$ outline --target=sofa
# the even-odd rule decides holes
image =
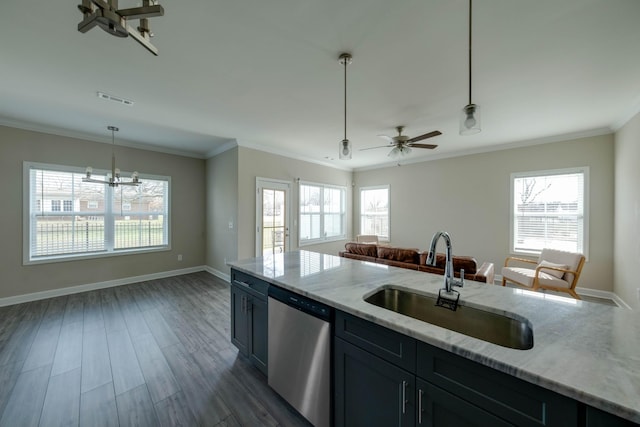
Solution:
[[[347,258],[392,266],[443,275],[445,267],[446,258],[445,254],[436,253],[436,266],[430,266],[426,264],[428,252],[413,248],[403,248],[366,243],[348,242],[345,246],[345,250],[339,252],[339,256]],[[494,263],[485,262],[479,266],[475,258],[468,256],[459,256],[453,255],[453,261],[454,275],[460,277],[460,270],[464,268],[464,279],[494,284]]]

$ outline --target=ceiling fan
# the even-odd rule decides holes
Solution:
[[[360,150],[361,151],[380,148],[393,148],[388,155],[390,157],[396,157],[399,155],[407,155],[411,152],[411,148],[435,149],[438,146],[434,144],[427,144],[417,143],[417,142],[443,134],[437,130],[422,135],[411,138],[408,136],[401,134],[405,126],[397,126],[398,136],[392,137],[385,135],[377,135],[380,137],[388,141],[388,145],[365,148]]]

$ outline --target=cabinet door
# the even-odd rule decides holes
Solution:
[[[250,296],[249,313],[249,357],[256,367],[262,371],[267,376],[268,333],[268,306],[267,301],[256,297]]]
[[[249,351],[249,326],[247,312],[248,298],[248,294],[237,286],[231,284],[230,291],[231,299],[230,303],[231,309],[231,341],[239,350],[240,354],[248,355]]]
[[[618,417],[612,414],[601,411],[592,407],[586,406],[586,427],[629,427],[639,425],[632,422]]]
[[[334,349],[335,426],[391,427],[396,426],[413,426],[415,422],[415,406],[414,402],[415,388],[415,376],[341,339],[336,337]]]
[[[442,427],[484,427],[489,426],[496,427],[511,426],[513,425],[452,394],[447,392],[440,388],[418,378],[416,379],[417,388],[417,426]]]

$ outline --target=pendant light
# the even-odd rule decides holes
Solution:
[[[112,147],[111,170],[111,175],[108,180],[101,180],[92,178],[93,169],[90,166],[86,168],[86,176],[81,180],[84,182],[105,184],[112,187],[125,186],[136,186],[140,185],[139,176],[137,171],[132,173],[131,181],[124,181],[120,173],[120,169],[115,167],[115,151],[114,153],[115,142],[114,133],[120,130],[119,128],[114,126],[109,126],[106,128],[112,132]]]
[[[352,147],[350,142],[347,138],[347,66],[352,63],[352,55],[348,53],[342,53],[339,57],[339,63],[344,66],[344,138],[339,144],[339,158],[342,160],[348,160],[352,158]]]
[[[468,78],[469,98],[468,104],[462,109],[460,117],[460,135],[470,135],[478,133],[481,131],[480,115],[480,107],[472,102],[472,0],[469,0],[469,31],[468,38],[469,48],[468,46],[469,56],[468,68],[469,74]]]

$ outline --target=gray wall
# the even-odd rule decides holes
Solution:
[[[615,179],[616,183],[615,198],[615,247],[614,292],[628,304],[636,309],[640,308],[638,290],[640,286],[636,267],[640,264],[640,169],[639,165],[640,157],[640,113],[615,134]]]
[[[84,167],[90,165],[96,168],[109,169],[112,149],[111,145],[0,126],[0,194],[3,204],[0,214],[2,237],[0,244],[0,298],[52,290],[72,286],[89,284],[203,265],[205,260],[205,161],[196,159],[116,146],[116,165],[123,170],[137,170],[142,173],[172,176],[171,213],[172,250],[161,252],[22,266],[23,218],[22,206],[23,194],[22,178],[24,161]],[[183,262],[177,261],[177,254],[183,254]]]
[[[427,250],[433,232],[444,229],[451,234],[454,254],[474,256],[480,262],[489,261],[494,263],[498,274],[509,252],[510,173],[516,172],[590,166],[589,261],[585,265],[578,286],[609,291],[613,291],[613,238],[614,149],[613,134],[561,142],[538,145],[380,169],[356,172],[354,176],[355,185],[354,212],[359,212],[359,187],[390,184],[391,208],[390,240],[393,245]],[[354,219],[354,235],[358,232],[359,225],[357,215]]]
[[[206,264],[218,271],[228,274],[230,269],[225,265],[225,261],[233,261],[238,260],[238,148],[235,147],[207,160],[206,165],[206,178],[207,192],[206,207],[207,229]],[[233,228],[228,228],[231,222]]]
[[[298,187],[296,179],[313,182],[345,186],[347,187],[347,237],[351,237],[351,218],[352,172],[335,169],[312,163],[263,152],[244,147],[239,147],[239,175],[238,188],[239,192],[238,215],[238,258],[255,257],[256,196],[255,198],[256,177],[276,179],[291,182],[291,214],[292,218],[290,235],[291,249],[298,250],[298,237],[297,226],[293,221],[298,219]],[[301,249],[334,254],[344,247],[345,240],[322,244],[305,246]]]

